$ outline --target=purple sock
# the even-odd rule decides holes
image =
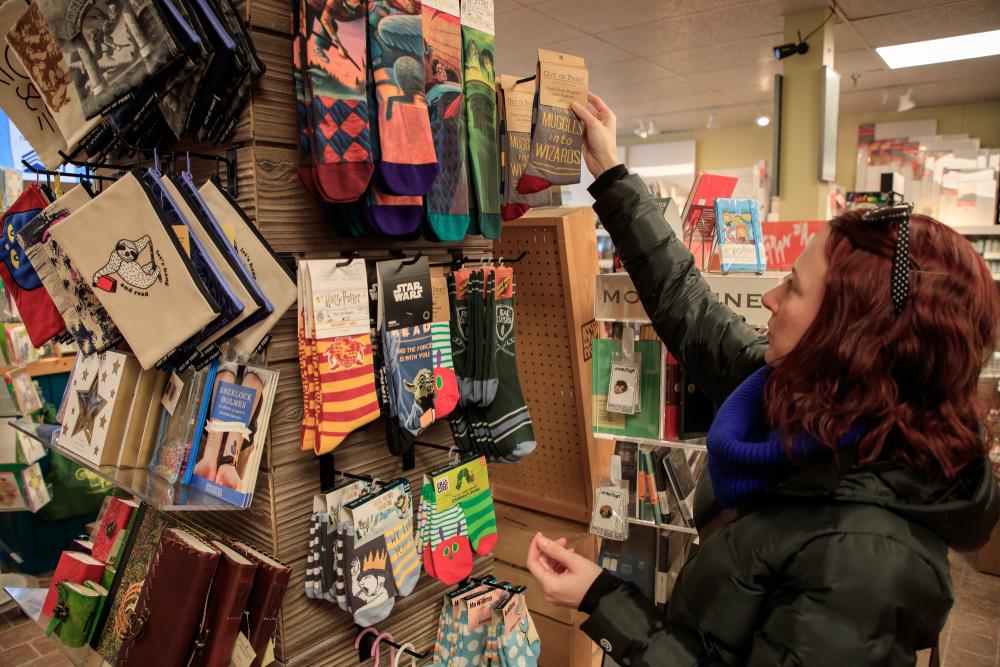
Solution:
[[[365,214],[369,225],[378,232],[386,236],[401,237],[409,236],[419,232],[423,216],[423,198],[419,196],[400,196],[383,193],[373,185],[369,189],[369,194]]]
[[[404,196],[422,196],[429,191],[439,171],[439,163],[418,164],[393,163],[383,159],[379,164],[376,172],[380,189],[387,193]]]

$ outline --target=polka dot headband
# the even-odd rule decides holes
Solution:
[[[892,263],[890,288],[893,305],[897,315],[902,312],[909,297],[909,229],[908,224],[912,209],[912,204],[899,204],[870,210],[862,216],[862,220],[872,223],[887,225],[894,221],[897,222],[897,236]]]

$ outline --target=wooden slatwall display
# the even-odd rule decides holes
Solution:
[[[237,148],[238,202],[278,253],[298,258],[333,258],[350,249],[369,257],[385,257],[390,249],[402,249],[411,257],[420,249],[433,263],[451,260],[449,249],[460,248],[470,257],[491,253],[492,242],[473,236],[461,243],[437,244],[422,240],[402,243],[383,238],[355,239],[336,236],[337,216],[311,199],[300,186],[296,171],[298,154],[295,101],[291,71],[290,0],[249,0],[237,3],[250,25],[251,36],[268,69],[228,144]],[[319,492],[319,466],[313,453],[300,451],[302,396],[297,354],[295,312],[288,313],[275,328],[263,362],[281,373],[271,420],[271,428],[252,506],[243,512],[193,513],[190,519],[209,530],[236,536],[267,550],[292,567],[292,576],[281,613],[276,638],[276,658],[288,665],[342,665],[358,663],[354,643],[358,630],[351,617],[333,604],[307,599],[304,593],[304,574],[312,496]],[[418,446],[415,469],[403,474],[397,458],[388,453],[381,419],[349,437],[334,453],[337,470],[373,475],[384,480],[405,475],[418,495],[423,472],[448,462],[446,452]],[[398,642],[413,642],[419,652],[433,647],[441,598],[445,588],[424,574],[413,594],[397,602],[391,617],[378,628],[393,633]],[[453,444],[447,423],[433,425],[420,440],[448,445]],[[199,183],[217,170],[213,163],[192,159],[192,169]],[[476,560],[476,573],[483,574],[491,568],[492,556]],[[182,144],[180,148],[221,153],[225,150]]]
[[[590,432],[590,338],[593,334],[594,288],[598,265],[593,211],[583,208],[534,209],[515,222],[505,224],[501,239],[497,243],[497,254],[511,258],[526,250],[530,253],[515,267],[515,326],[517,363],[527,404],[533,420],[537,449],[522,465],[490,468],[497,501],[588,524],[593,496],[591,456],[594,440]]]

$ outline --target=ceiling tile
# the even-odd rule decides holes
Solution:
[[[773,81],[768,84],[765,90],[758,86],[725,88],[724,94],[738,103],[750,102],[758,104],[769,103],[773,100]]]
[[[628,28],[598,33],[606,41],[638,55],[650,56],[700,47],[720,48],[732,41],[758,36],[773,34],[782,31],[783,19],[775,3],[769,0],[756,2],[648,23]]]
[[[530,4],[534,9],[551,17],[570,23],[579,29],[592,34],[604,31],[647,23],[654,21],[692,14],[722,7],[739,4],[741,0],[631,0],[616,7],[610,6],[607,0],[549,0]]]
[[[842,92],[840,98],[840,114],[895,110],[898,100],[898,96],[887,95],[884,102],[882,90],[862,90]]]
[[[615,113],[625,117],[651,117],[655,115],[700,109],[709,109],[728,105],[728,99],[716,93],[695,93],[687,95],[671,95],[660,98],[638,102],[624,106]]]
[[[650,57],[651,61],[677,73],[694,74],[752,64],[765,64],[774,61],[772,48],[783,41],[781,31],[766,36],[730,41],[722,48],[706,48],[702,46]]]
[[[629,58],[630,54],[624,52],[619,48],[592,36],[580,37],[548,43],[543,47],[551,50],[583,57],[589,67],[596,65],[623,60]]]
[[[507,74],[513,74],[519,76],[528,76],[536,71],[537,59],[537,51],[525,51],[514,53],[503,50],[498,50],[496,68],[497,72],[501,72]]]
[[[617,107],[619,103],[632,103],[655,99],[660,99],[669,95],[679,95],[710,92],[699,84],[672,75],[664,78],[645,81],[640,85],[628,84],[607,85],[603,82],[595,80],[591,87],[599,95],[613,108]]]
[[[860,73],[853,75],[843,75],[841,81],[841,92],[858,91],[865,90],[889,88],[896,88],[896,94],[900,93],[898,80],[892,71],[885,70]]]
[[[929,7],[941,6],[954,3],[954,0],[841,0],[838,4],[849,19],[853,20],[891,14]]]
[[[902,83],[915,84],[981,76],[984,82],[1000,80],[1000,56],[993,56],[931,65],[893,70],[893,72]]]
[[[498,53],[507,50],[514,52],[534,50],[540,47],[544,47],[553,42],[583,36],[581,32],[561,22],[540,14],[530,9],[522,8],[496,16],[496,47]]]
[[[862,40],[851,26],[845,23],[836,23],[834,26],[834,43],[836,51],[847,51],[867,48],[864,40]]]
[[[841,74],[846,76],[851,74],[881,70],[885,69],[885,64],[879,56],[869,49],[857,49],[845,51],[838,50],[835,52],[834,67]]]
[[[996,0],[969,0],[969,1],[941,7],[932,7],[852,22],[862,37],[873,47],[933,39],[985,31],[1000,28],[1000,3]]]
[[[626,60],[589,66],[589,76],[594,85],[607,83],[608,87],[624,84],[640,84],[646,80],[661,78],[667,74],[666,70],[643,59],[634,58]]]
[[[520,9],[524,6],[515,0],[494,0],[494,14],[499,15]]]
[[[829,7],[830,3],[824,0],[781,0],[777,3],[784,14],[788,14],[816,9]]]
[[[760,90],[771,90],[774,74],[781,72],[781,65],[777,62],[773,61],[766,64],[754,65],[720,70],[704,73],[700,78],[712,89],[728,95],[728,88],[747,87],[754,87]]]
[[[918,106],[945,105],[997,99],[1000,95],[1000,78],[994,78],[986,80],[980,77],[967,77],[969,78],[954,79],[917,85],[913,86],[913,97]]]

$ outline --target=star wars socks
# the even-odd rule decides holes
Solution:
[[[439,166],[439,172],[425,198],[428,230],[427,235],[435,241],[452,242],[463,240],[469,225],[469,193],[465,151],[464,100],[462,85],[462,45],[459,3],[454,0],[441,6],[430,7],[425,3],[422,8],[423,32],[426,54],[424,61],[425,73],[425,94],[434,146]]]
[[[424,45],[422,36],[421,3],[417,0],[401,3],[384,0],[372,0],[368,5],[368,26],[373,80],[375,88],[379,142],[381,153],[377,176],[385,191],[399,195],[423,195],[429,190],[438,172],[437,160],[424,95]]]
[[[569,108],[573,101],[586,105],[588,86],[588,73],[583,59],[575,56],[539,49],[537,84],[538,94],[531,135],[531,151],[524,172],[518,182],[517,191],[522,194],[536,193],[555,185],[578,184],[580,177],[584,125]]]
[[[320,0],[320,11],[312,10],[315,4],[306,2],[300,11],[305,17],[304,50],[302,61],[303,94],[308,100],[314,178],[317,190],[323,199],[332,202],[353,202],[363,195],[374,170],[367,95],[367,64],[366,33],[367,15],[364,4],[353,6],[333,0]]]
[[[451,414],[458,402],[459,393],[456,375],[454,370],[450,336],[450,322],[444,322],[435,322],[431,323],[432,349],[432,362],[435,382],[434,415],[435,420],[443,419]]]
[[[471,206],[474,210],[475,225],[469,225],[490,240],[499,238],[501,229],[499,160],[497,136],[497,112],[495,88],[494,49],[494,36],[492,4],[483,13],[481,3],[463,3],[462,8],[462,39],[464,59],[464,90],[466,109],[470,187],[472,191]]]
[[[429,324],[386,331],[383,336],[384,359],[389,377],[389,383],[399,425],[413,436],[419,435],[433,420],[434,379],[431,358],[431,330]]]

